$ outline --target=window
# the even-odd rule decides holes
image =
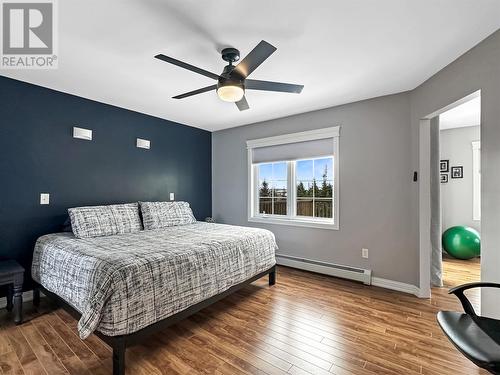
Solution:
[[[333,229],[338,229],[338,134],[339,128],[337,127],[248,141],[249,173],[249,221],[264,222],[279,224],[305,226]]]
[[[275,163],[258,164],[258,175],[259,185],[258,190],[259,214],[287,215],[287,187],[288,183],[287,172],[287,162],[279,162]]]
[[[333,218],[333,157],[326,157],[317,159],[299,160],[294,163],[296,179],[296,215],[299,216],[323,218]]]

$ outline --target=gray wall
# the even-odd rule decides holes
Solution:
[[[265,227],[275,233],[281,253],[323,261],[372,269],[375,276],[417,285],[418,279],[418,260],[417,245],[412,239],[410,202],[412,181],[411,162],[410,111],[409,94],[403,93],[256,124],[215,132],[212,136],[213,215],[218,222]],[[340,230],[318,229],[248,223],[247,218],[247,161],[246,140],[332,126],[341,125],[340,147]],[[364,246],[370,250],[370,259],[363,259],[360,252]]]
[[[496,32],[409,93],[394,95],[213,133],[212,142],[213,212],[218,221],[246,225],[247,174],[245,140],[335,125],[342,125],[340,144],[340,231],[333,231],[272,225],[266,226],[275,233],[283,253],[373,269],[375,276],[419,285],[419,185],[411,182],[411,172],[419,169],[419,120],[481,88],[482,236],[482,279],[500,282],[500,232],[498,228],[500,221],[500,109],[500,30]],[[500,306],[497,293],[487,291],[482,293],[482,312],[500,317]],[[370,259],[364,261],[360,256],[361,246],[370,248]]]
[[[440,142],[441,159],[449,159],[450,163],[449,182],[441,185],[442,225],[443,231],[455,225],[464,225],[472,227],[480,232],[480,221],[473,220],[473,197],[472,154],[473,154],[471,142],[480,140],[480,126],[472,126],[461,128],[449,129],[441,131]],[[463,179],[451,179],[451,166],[463,166]]]
[[[500,282],[500,229],[500,175],[499,171],[500,161],[500,30],[496,32],[436,74],[411,92],[412,160],[413,168],[418,168],[419,158],[419,120],[427,115],[456,101],[477,90],[481,89],[481,139],[482,203],[481,207],[482,217],[482,242],[481,275],[482,280]],[[500,306],[498,302],[500,295],[497,291],[485,289],[482,293],[482,313],[487,315],[500,317]],[[415,231],[412,242],[418,242],[418,186],[413,186],[412,199],[413,227]]]

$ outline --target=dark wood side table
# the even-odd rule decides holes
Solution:
[[[24,268],[15,261],[13,260],[9,260],[0,262],[0,285],[8,285],[7,300],[7,304],[6,309],[11,312],[14,308],[14,322],[18,324],[22,323],[22,289],[24,274]]]

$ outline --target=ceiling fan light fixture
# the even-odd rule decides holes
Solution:
[[[222,49],[221,54],[223,60],[230,63],[224,67],[223,72],[219,75],[177,59],[161,54],[156,55],[155,58],[199,74],[217,81],[217,84],[214,84],[172,97],[174,99],[182,99],[211,91],[215,89],[219,98],[224,101],[235,103],[239,111],[244,111],[250,108],[245,95],[246,90],[255,90],[288,93],[300,93],[304,85],[291,84],[287,83],[249,79],[248,76],[255,70],[275,52],[277,48],[263,40],[236,65],[232,64],[240,60],[240,52],[236,49],[231,47]]]
[[[238,85],[225,85],[223,86],[219,86],[217,89],[217,93],[220,99],[227,102],[237,102],[241,100],[243,98],[244,94],[244,90],[242,86]]]

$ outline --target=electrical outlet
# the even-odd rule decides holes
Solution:
[[[366,248],[362,248],[362,257],[364,258],[368,258],[369,256],[369,250]]]
[[[172,192],[171,191],[169,198],[170,196],[170,200],[173,201],[175,200],[175,194]]]
[[[50,194],[48,193],[41,193],[40,196],[40,204],[43,205],[48,205],[50,201]]]

